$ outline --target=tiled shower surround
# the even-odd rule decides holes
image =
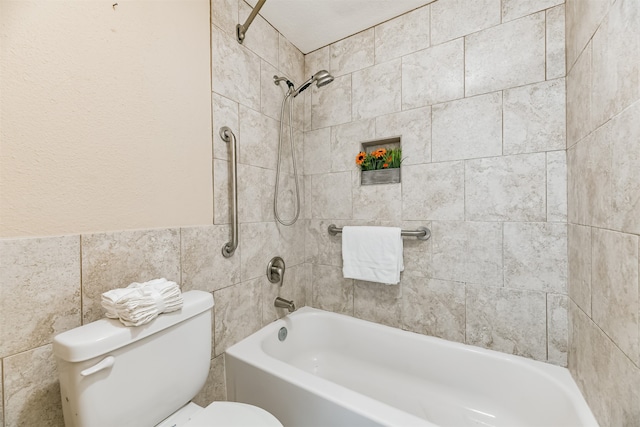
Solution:
[[[638,64],[624,61],[640,57],[640,9],[634,0],[472,0],[441,0],[305,55],[259,16],[255,19],[243,46],[235,41],[235,25],[247,16],[251,8],[241,0],[212,0],[212,72],[214,205],[214,224],[200,227],[127,231],[0,241],[3,322],[0,331],[0,426],[63,425],[51,343],[53,335],[101,317],[100,292],[158,276],[180,282],[183,290],[197,289],[213,292],[215,298],[211,376],[196,402],[224,399],[224,349],[285,313],[272,308],[275,295],[293,299],[297,306],[309,305],[417,332],[569,366],[602,426],[639,425],[640,401],[638,318],[638,160]],[[342,279],[340,237],[327,234],[331,223],[339,226],[368,224],[431,228],[431,240],[404,239],[405,270],[399,287]],[[308,89],[295,100],[294,127],[303,203],[301,218],[292,228],[278,225],[272,213],[282,88],[273,85],[272,75],[285,75],[299,84],[321,68],[337,77],[328,87]],[[362,141],[401,135],[403,152],[402,184],[361,187],[354,160]],[[239,138],[240,247],[231,259],[221,257],[221,247],[229,238],[228,146],[218,136],[220,126],[229,126]],[[269,283],[265,276],[266,263],[277,254],[288,264],[283,288]],[[292,216],[293,192],[291,164],[286,164],[280,196],[285,218]],[[565,65],[565,12],[567,33]]]

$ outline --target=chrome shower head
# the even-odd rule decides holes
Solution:
[[[292,94],[293,97],[295,97],[306,89],[315,81],[318,88],[326,85],[332,82],[334,78],[329,72],[325,70],[321,70],[313,75],[311,78],[304,83],[296,90]]]

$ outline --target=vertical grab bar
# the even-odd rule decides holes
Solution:
[[[231,185],[232,197],[232,212],[233,210],[231,226],[231,241],[225,244],[222,249],[222,255],[226,258],[232,257],[238,245],[238,207],[237,184],[237,143],[236,138],[231,129],[225,126],[220,129],[220,135],[223,141],[228,143],[232,142],[231,149],[231,171],[232,181]]]

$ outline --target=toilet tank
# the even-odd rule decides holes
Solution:
[[[200,291],[183,292],[184,304],[181,310],[161,315],[148,324],[136,327],[126,327],[117,320],[105,318],[60,334],[54,338],[53,349],[57,362],[65,423],[67,427],[152,427],[190,401],[204,385],[209,372],[212,344],[211,336],[213,299],[211,294]]]

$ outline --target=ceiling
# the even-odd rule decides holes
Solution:
[[[305,54],[412,10],[436,0],[267,0],[260,12],[265,19]],[[246,0],[251,6],[255,6],[258,0]]]

